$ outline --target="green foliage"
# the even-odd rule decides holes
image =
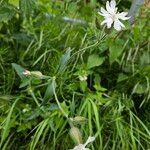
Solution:
[[[99,66],[103,63],[104,59],[104,57],[99,57],[98,55],[94,54],[93,54],[88,57],[87,68],[89,69],[94,67]]]
[[[31,16],[33,11],[34,11],[35,5],[35,0],[27,0],[29,1],[23,0],[19,0],[19,4],[21,12],[21,15],[22,13],[23,17],[28,18]]]
[[[63,1],[35,0],[0,0],[0,69],[1,73],[0,78],[0,128],[1,136],[0,149],[28,149],[33,150],[37,149],[48,150],[64,150],[73,148],[76,143],[84,142],[90,136],[95,136],[95,141],[88,145],[91,150],[121,150],[140,149],[144,150],[150,148],[150,117],[149,113],[150,109],[150,63],[149,22],[147,18],[150,14],[149,9],[143,6],[133,27],[126,25],[126,29],[119,32],[114,31],[114,29],[107,30],[106,28],[99,26],[102,20],[97,14],[97,8],[106,3],[93,0],[89,2],[85,1],[73,1],[67,0]],[[130,8],[130,1],[117,1],[119,9]]]
[[[18,65],[14,63],[12,64],[13,68],[14,68],[21,79],[25,78],[25,75],[24,77],[23,72],[26,70],[24,68],[19,65]]]
[[[0,22],[6,22],[6,23],[10,20],[12,19],[15,14],[15,8],[11,6],[2,6],[0,9]]]

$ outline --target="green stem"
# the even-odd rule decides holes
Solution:
[[[65,112],[61,106],[60,102],[59,102],[55,89],[55,85],[54,87],[55,83],[55,77],[53,77],[52,84],[52,86],[54,94],[55,99],[58,106],[61,111],[66,118],[68,118],[67,114]]]
[[[73,126],[72,122],[70,118],[68,118],[68,116],[65,112],[63,108],[62,108],[57,96],[55,89],[55,79],[57,78],[53,77],[52,82],[52,86],[55,99],[58,106],[63,115],[66,117],[68,122],[71,127]]]
[[[31,87],[29,90],[31,95],[38,107],[40,107],[40,105],[32,90]]]

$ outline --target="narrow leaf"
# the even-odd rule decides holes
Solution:
[[[53,88],[53,84],[52,80],[50,80],[47,87],[44,97],[42,105],[43,105],[49,101],[52,97],[54,94]],[[54,88],[56,88],[56,84],[54,84]]]
[[[70,59],[71,49],[69,48],[66,52],[61,58],[60,60],[59,71],[57,72],[62,72],[65,68],[66,67],[69,60]]]

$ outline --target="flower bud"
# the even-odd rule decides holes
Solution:
[[[79,116],[75,116],[77,117],[72,118],[73,123],[78,124],[82,124],[87,122],[87,119],[85,117]]]
[[[39,78],[41,79],[43,76],[43,74],[39,71],[31,71],[31,75],[34,77]]]
[[[23,75],[27,76],[31,75],[31,72],[27,70],[25,70],[24,72],[23,70]]]
[[[82,136],[80,130],[76,127],[72,126],[74,127],[71,127],[70,131],[70,135],[73,140],[75,143],[76,144],[81,144],[82,142]]]

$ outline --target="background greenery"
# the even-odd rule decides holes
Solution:
[[[0,146],[2,150],[8,149],[19,150],[23,149],[56,150],[66,150],[72,148],[81,141],[84,143],[89,136],[95,136],[96,140],[88,147],[93,150],[138,150],[145,150],[150,148],[150,102],[150,51],[149,34],[150,26],[148,18],[150,14],[148,6],[144,5],[139,12],[133,25],[126,24],[126,29],[118,33],[113,29],[107,30],[99,25],[103,19],[97,13],[100,6],[105,6],[106,1],[99,1],[94,0],[88,1],[79,0],[75,1],[67,0],[62,1],[37,0],[1,0],[0,3],[0,103]],[[131,5],[130,1],[120,0],[118,3],[119,10],[128,11]],[[25,69],[30,70],[32,75],[28,76],[23,75]],[[87,76],[87,80],[81,81],[79,76]],[[79,135],[82,134],[82,139]]]

